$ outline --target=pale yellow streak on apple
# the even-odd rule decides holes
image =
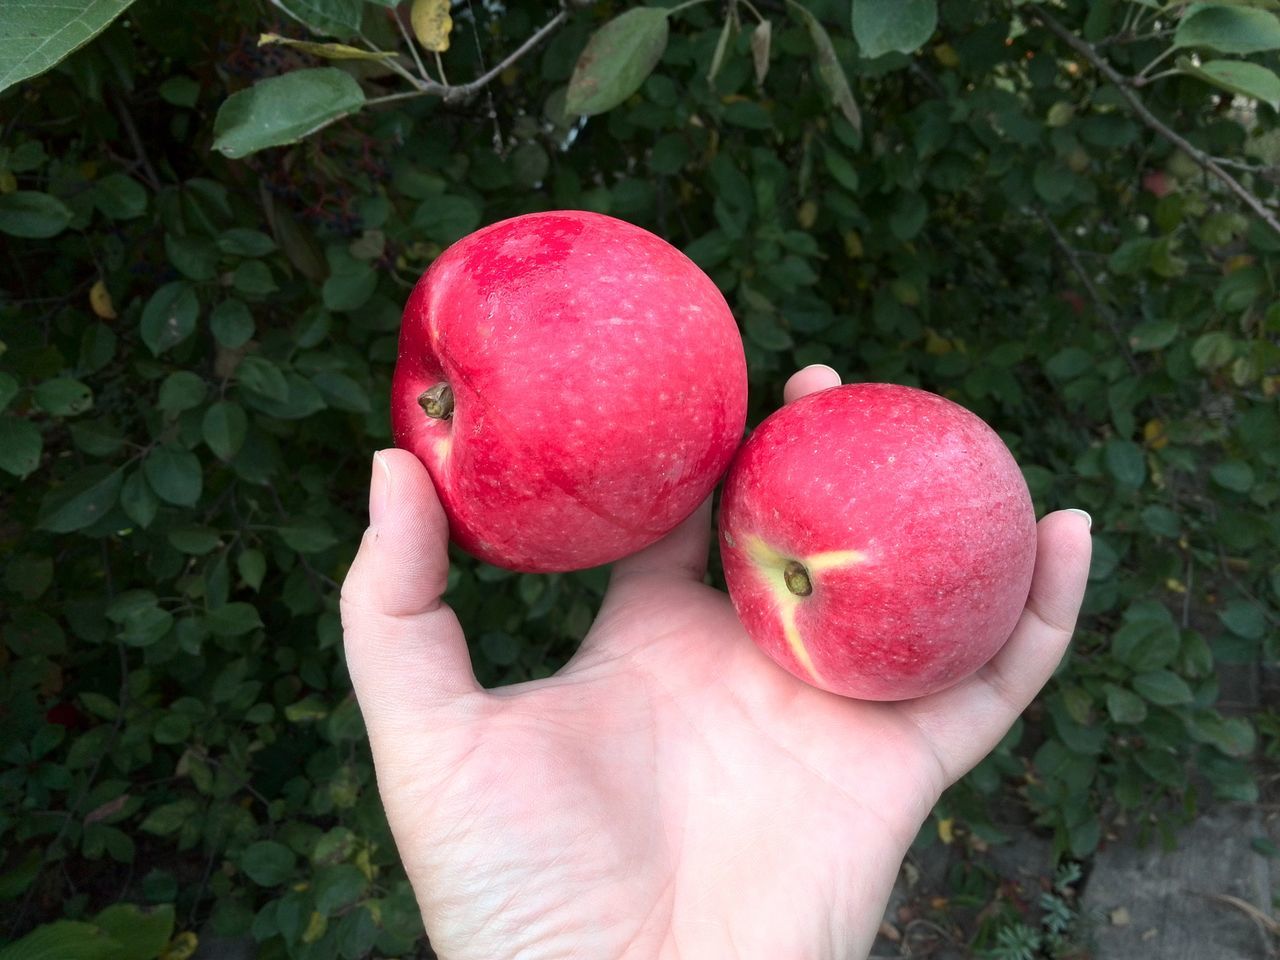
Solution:
[[[818,553],[800,560],[810,573],[820,572],[854,566],[865,562],[865,556],[862,552],[855,550],[842,550]]]
[[[447,458],[451,448],[451,437],[448,436],[437,439],[433,445],[433,450],[438,462],[443,463]]]
[[[808,652],[796,622],[796,613],[802,598],[795,595],[787,587],[782,573],[790,559],[797,559],[804,564],[810,574],[853,566],[865,562],[865,555],[857,550],[826,551],[802,558],[791,558],[780,553],[758,537],[752,536],[745,545],[748,556],[765,574],[769,587],[775,598],[785,638],[796,660],[807,674],[816,682],[820,682],[820,676]]]
[[[796,613],[799,599],[793,595],[783,587],[783,592],[787,594],[787,599],[779,599],[779,610],[785,638],[794,656],[802,668],[815,683],[820,683],[821,678],[805,646],[796,623]]]

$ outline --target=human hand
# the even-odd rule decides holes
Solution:
[[[749,641],[726,595],[703,584],[710,540],[709,502],[662,541],[615,564],[601,611],[575,657],[552,678],[488,691],[477,685],[460,623],[441,599],[447,581],[447,523],[425,468],[407,451],[387,450],[376,454],[370,498],[370,526],[341,592],[348,665],[369,732],[382,800],[434,948],[443,960],[530,958],[854,958],[868,953],[903,855],[941,793],[992,749],[1051,675],[1067,647],[1083,595],[1091,551],[1087,520],[1065,510],[1040,520],[1036,568],[1026,610],[1006,647],[974,676],[933,696],[893,704],[848,700],[807,686],[775,665]],[[788,382],[786,401],[839,382],[827,367],[809,367]]]

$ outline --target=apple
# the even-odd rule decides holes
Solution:
[[[726,479],[718,530],[725,574],[734,606],[749,635],[766,654],[801,680],[833,693],[866,700],[898,700],[923,696],[950,686],[979,669],[1007,641],[1027,600],[1036,550],[1036,519],[1026,483],[1008,448],[988,425],[963,407],[927,391],[892,384],[864,383],[829,388],[791,403],[765,420],[739,450]]]
[[[660,539],[694,511],[721,478],[743,436],[746,416],[746,363],[738,326],[716,285],[682,252],[648,231],[609,216],[577,211],[528,214],[491,225],[458,241],[436,259],[418,282],[405,305],[390,408],[395,443],[415,454],[428,468],[457,544],[486,562],[526,572],[570,571],[614,561]]]

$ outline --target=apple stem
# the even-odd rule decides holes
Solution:
[[[433,419],[446,420],[451,418],[454,408],[454,397],[451,387],[446,383],[440,383],[423,392],[418,398],[418,402],[428,417]]]
[[[809,596],[812,592],[812,584],[805,566],[798,561],[792,560],[785,565],[783,572],[784,581],[788,590],[798,596]]]

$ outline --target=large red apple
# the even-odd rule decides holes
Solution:
[[[644,229],[600,214],[568,211],[525,215],[489,226],[457,242],[436,259],[415,287],[405,309],[392,390],[392,419],[396,444],[415,453],[427,466],[449,520],[454,542],[484,561],[522,571],[568,571],[610,562],[652,543],[677,526],[710,494],[742,438],[746,413],[746,369],[742,342],[734,320],[716,285],[680,251]]]
[[[720,541],[728,587],[740,619],[755,642],[779,664],[806,682],[837,694],[869,700],[900,700],[937,692],[974,672],[1007,641],[1027,599],[1036,550],[1036,524],[1028,489],[1016,463],[999,436],[976,415],[933,393],[901,386],[869,383],[835,387],[803,398],[773,413],[746,441],[729,470],[721,509]]]

